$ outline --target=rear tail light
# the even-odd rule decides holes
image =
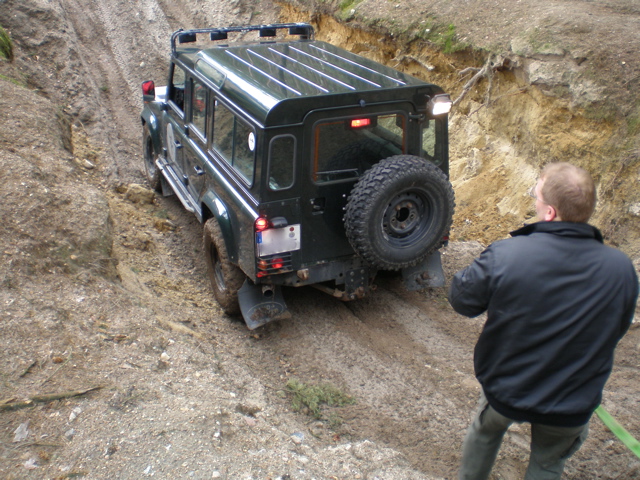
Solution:
[[[291,253],[289,252],[283,254],[272,256],[265,258],[259,258],[256,263],[257,269],[256,277],[261,278],[270,275],[292,271],[291,257]]]
[[[255,220],[254,227],[256,232],[261,232],[269,228],[270,227],[270,223],[268,219],[263,217],[260,217]]]
[[[151,81],[146,81],[142,83],[142,91],[144,96],[155,96],[155,86],[154,82],[150,80]]]

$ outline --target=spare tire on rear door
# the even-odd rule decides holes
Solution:
[[[446,175],[435,165],[419,157],[407,155],[396,155],[380,161],[365,173],[355,185],[348,200],[344,219],[346,234],[354,250],[369,263],[382,270],[397,270],[415,265],[425,259],[429,254],[442,245],[444,235],[448,233],[452,220],[454,208],[454,191]]]

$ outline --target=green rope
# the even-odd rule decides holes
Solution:
[[[621,425],[600,405],[595,411],[599,418],[612,433],[640,459],[640,442],[637,440]]]

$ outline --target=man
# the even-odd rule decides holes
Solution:
[[[464,440],[462,466],[458,477],[463,480],[488,478],[505,433],[512,422],[531,422],[531,454],[525,480],[560,479],[566,460],[579,449],[587,436],[589,419],[601,400],[603,388],[612,368],[615,347],[632,321],[638,295],[638,280],[632,262],[622,252],[604,245],[601,232],[586,223],[595,209],[595,188],[591,177],[585,170],[567,163],[552,163],[544,168],[533,192],[538,222],[527,225],[511,233],[512,238],[496,242],[488,247],[471,265],[454,276],[449,293],[449,302],[458,313],[471,317],[487,312],[487,320],[475,348],[474,361],[475,372],[483,390],[477,414]]]

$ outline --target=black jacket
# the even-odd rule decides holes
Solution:
[[[471,318],[487,311],[487,320],[475,348],[474,361],[476,375],[491,406],[500,413],[515,420],[561,426],[576,426],[586,423],[601,400],[602,391],[612,369],[614,349],[632,321],[638,294],[638,281],[634,267],[628,257],[618,250],[603,245],[601,233],[591,225],[565,222],[541,222],[528,225],[512,233],[512,238],[496,242],[488,247],[470,266],[454,275],[449,293],[449,300],[455,311]]]

